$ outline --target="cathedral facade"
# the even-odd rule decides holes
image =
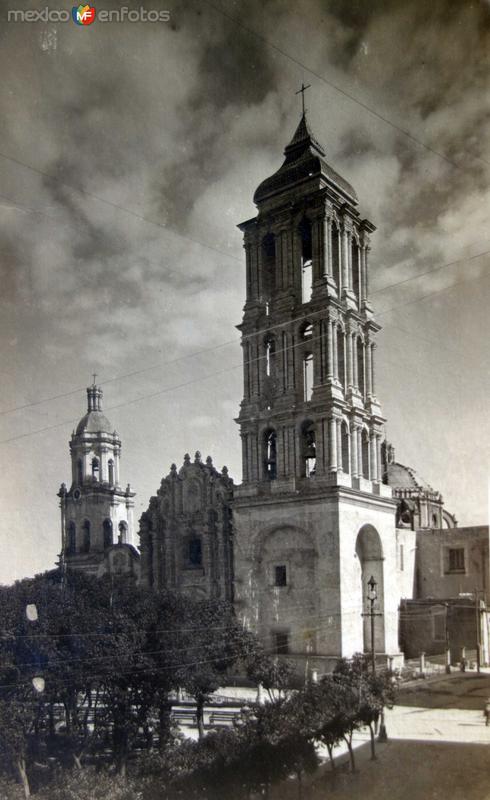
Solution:
[[[150,499],[149,507],[140,520],[141,582],[145,585],[189,593],[196,597],[213,597],[232,601],[233,591],[233,559],[231,513],[231,502],[233,494],[233,481],[228,475],[226,466],[218,473],[209,456],[203,463],[200,453],[196,452],[193,462],[186,453],[182,467],[178,470],[173,463],[169,475],[163,478],[156,495]]]

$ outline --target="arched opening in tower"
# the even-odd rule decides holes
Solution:
[[[378,615],[374,618],[374,638],[375,652],[380,653],[385,652],[384,594],[383,550],[381,540],[378,531],[369,523],[360,528],[357,538],[355,550],[360,566],[360,591],[362,600],[363,626],[363,641],[364,651],[369,653],[372,649],[371,628],[371,619],[369,615],[371,611],[371,604],[368,598],[368,581],[373,577],[376,583],[376,598],[373,604],[373,612]]]
[[[264,435],[264,476],[270,480],[276,479],[277,475],[277,435],[275,429],[268,429]]]
[[[301,431],[302,435],[302,440],[301,445],[303,461],[303,475],[308,478],[314,476],[316,472],[316,433],[314,423],[310,421],[307,421],[303,423]]]
[[[312,288],[312,228],[310,220],[304,219],[301,223],[299,228],[301,247],[301,281],[302,303],[307,303],[311,300]]]

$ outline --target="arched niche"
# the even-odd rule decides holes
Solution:
[[[374,612],[381,615],[374,618],[374,629],[375,633],[374,640],[376,653],[385,653],[384,588],[384,559],[381,539],[378,532],[374,526],[367,524],[362,526],[357,535],[355,550],[360,566],[360,575],[363,617],[363,639],[365,652],[371,652],[372,648],[371,629],[371,617],[366,615],[372,609],[368,596],[368,583],[372,577],[376,582],[376,588],[377,598],[374,604]]]

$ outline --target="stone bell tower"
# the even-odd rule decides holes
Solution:
[[[61,514],[62,538],[62,561],[67,567],[79,569],[99,575],[106,571],[125,572],[134,572],[139,556],[133,545],[133,511],[135,494],[128,485],[123,489],[120,483],[120,462],[121,440],[102,411],[102,389],[94,384],[87,389],[87,412],[81,420],[72,435],[70,443],[71,465],[71,482],[69,488],[63,483],[59,491]],[[114,551],[115,546],[120,552]]]
[[[383,615],[377,625],[376,650],[398,653],[395,560],[395,508],[390,489],[382,483],[381,447],[383,418],[375,392],[374,343],[378,329],[369,300],[368,263],[370,235],[376,227],[359,213],[356,192],[326,161],[326,151],[312,134],[304,111],[279,170],[261,183],[253,196],[259,213],[239,226],[243,232],[246,263],[246,301],[241,325],[244,371],[244,394],[238,419],[242,444],[243,484],[234,491],[235,569],[235,595],[238,610],[269,647],[280,653],[316,656],[321,659],[349,654],[370,647],[363,630],[365,586],[372,572],[378,583],[379,605]]]

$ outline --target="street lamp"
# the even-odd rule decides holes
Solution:
[[[372,575],[367,584],[368,588],[367,598],[370,604],[368,615],[370,617],[371,629],[371,648],[372,668],[373,676],[377,675],[376,674],[375,634],[374,625],[376,615],[377,616],[382,616],[382,612],[375,612],[374,605],[378,597],[377,590],[377,582]],[[383,742],[387,741],[387,734],[384,716],[384,706],[381,710],[380,728],[379,730],[378,741]]]
[[[371,624],[371,651],[373,675],[377,674],[376,673],[375,641],[374,626],[374,621],[375,615],[374,608],[374,604],[377,599],[377,583],[372,575],[368,583],[368,592],[367,597],[370,603],[370,608],[369,613]]]

